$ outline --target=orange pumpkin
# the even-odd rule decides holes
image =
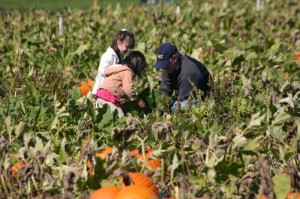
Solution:
[[[261,195],[260,194],[259,199],[267,199],[266,195]]]
[[[81,81],[80,86],[79,88],[81,92],[81,96],[86,96],[89,92],[90,90],[91,92],[94,82],[94,81],[90,79],[88,79],[87,82],[82,82]]]
[[[294,55],[296,59],[295,61],[299,63],[300,63],[300,53],[297,53]]]
[[[156,194],[159,195],[159,191],[156,185],[152,180],[152,179],[145,175],[140,173],[129,172],[128,175],[131,177],[132,181],[132,185],[137,185],[145,187],[152,191]],[[122,186],[125,187],[125,185],[123,182]]]
[[[139,149],[135,149],[130,152],[130,156],[137,156],[139,153]]]
[[[119,187],[113,186],[107,186],[102,188],[101,188],[97,190],[90,195],[90,199],[115,199],[116,197],[116,196],[121,189]]]
[[[89,169],[91,169],[92,165],[91,161],[89,160],[87,160],[86,164],[86,168]]]
[[[290,192],[292,193],[289,193],[286,199],[300,199],[300,193],[296,193]]]
[[[21,161],[12,166],[11,171],[12,175],[15,176],[17,175],[19,171],[25,164],[23,161]]]
[[[151,160],[147,160],[147,165],[146,166],[151,169],[155,169],[159,167],[160,167],[160,161],[161,163],[160,159],[153,159]],[[143,164],[142,165],[143,167]]]
[[[108,147],[108,146],[101,152],[96,152],[95,156],[101,158],[102,159],[106,159],[106,156],[112,152],[113,148],[112,147]]]
[[[18,158],[19,154],[17,153],[15,153],[10,155],[12,156],[10,157],[14,158]]]
[[[80,85],[79,90],[80,88],[81,96],[86,96],[89,92],[91,89],[91,87],[85,82],[81,82]]]
[[[159,167],[160,167],[160,159],[153,159],[149,160],[149,159],[151,155],[154,150],[149,148],[146,148],[145,151],[145,156],[147,160],[147,162],[146,166],[150,169],[155,169]],[[144,158],[143,154],[138,154],[137,157],[138,161],[139,160]],[[143,163],[142,166],[144,165]]]
[[[159,199],[158,195],[149,189],[143,186],[139,185],[129,185],[131,186],[127,186],[119,191],[115,199]]]
[[[94,83],[94,81],[90,79],[88,79],[86,83],[91,87],[89,88],[92,88]]]

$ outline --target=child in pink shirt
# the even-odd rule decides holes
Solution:
[[[146,66],[146,60],[144,56],[141,52],[137,51],[132,51],[125,57],[122,64],[115,65],[112,67],[107,68],[104,72],[105,73],[105,77],[100,87],[95,95],[97,101],[98,107],[103,107],[104,104],[108,104],[112,111],[117,110],[120,118],[124,116],[122,109],[122,105],[126,100],[135,101],[140,105],[138,106],[144,109],[145,105],[144,101],[139,98],[134,90],[133,85],[133,80],[136,75],[140,75],[143,70]]]

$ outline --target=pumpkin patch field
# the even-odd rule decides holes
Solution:
[[[96,9],[82,9],[46,10],[40,9],[18,10],[0,10],[0,198],[98,198],[137,199],[250,198],[265,198],[272,199],[299,198],[300,186],[300,61],[300,5],[298,0],[275,1],[267,0],[256,1],[236,0],[184,0],[174,4],[144,5],[132,4],[125,7],[106,5]],[[116,32],[124,27],[135,33],[136,45],[134,49],[144,53],[148,65],[142,76],[133,80],[136,90],[147,104],[147,109],[142,109],[133,103],[126,103],[124,107],[125,117],[121,118],[115,113],[111,113],[109,107],[95,108],[91,92],[101,56],[110,45]],[[213,89],[209,98],[201,102],[202,92],[198,92],[195,100],[201,101],[198,107],[191,106],[171,113],[168,107],[170,100],[161,96],[159,92],[161,72],[153,67],[156,57],[155,52],[162,42],[173,42],[182,54],[186,54],[199,60],[208,68],[213,78]]]

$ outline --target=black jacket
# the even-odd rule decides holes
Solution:
[[[199,89],[201,89],[204,93],[204,97],[209,94],[211,88],[209,84],[212,80],[211,76],[205,66],[197,60],[186,55],[180,55],[179,60],[179,65],[177,70],[173,73],[168,74],[166,70],[163,68],[162,76],[162,80],[160,90],[165,92],[168,96],[172,96],[173,91],[176,91],[176,95],[179,96],[180,100],[185,100],[189,97],[192,92],[195,85]],[[194,83],[194,86],[190,82],[190,81]]]

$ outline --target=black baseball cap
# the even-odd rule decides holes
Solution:
[[[161,69],[165,69],[173,55],[178,51],[176,46],[170,43],[163,43],[158,49],[156,55],[157,53],[157,59],[155,64],[155,68]]]

